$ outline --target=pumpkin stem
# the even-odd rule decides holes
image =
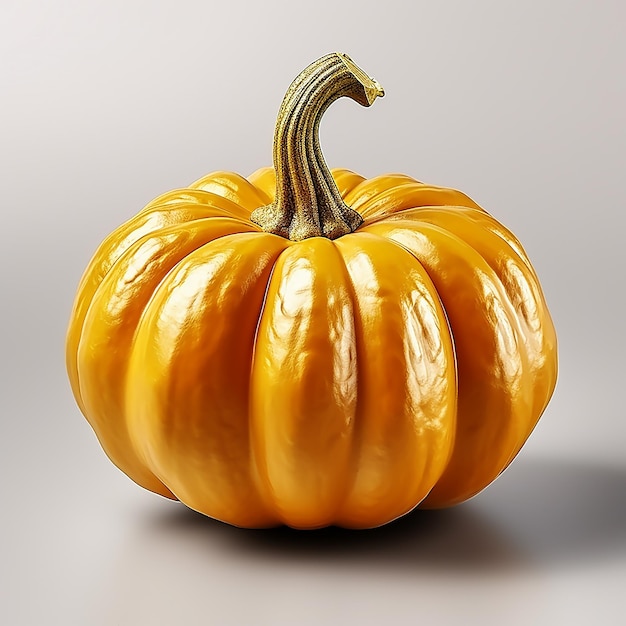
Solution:
[[[289,87],[279,110],[274,136],[273,159],[276,176],[276,197],[272,204],[258,208],[252,212],[251,220],[267,231],[295,241],[317,236],[333,239],[356,230],[362,224],[363,218],[344,203],[323,157],[319,142],[319,127],[322,115],[337,98],[347,96],[364,106],[370,106],[376,98],[385,95],[382,87],[365,73],[344,53],[331,53],[317,60],[302,71]]]

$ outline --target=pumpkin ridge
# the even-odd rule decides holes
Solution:
[[[251,427],[255,458],[259,473],[281,521],[290,526],[311,528],[332,523],[343,494],[341,482],[349,468],[351,448],[351,431],[354,425],[355,375],[350,358],[354,345],[352,305],[347,294],[345,282],[337,280],[342,262],[334,244],[327,238],[315,237],[291,246],[279,259],[274,269],[258,331],[252,371]]]
[[[71,318],[72,322],[70,331],[81,336],[85,319],[94,297],[100,286],[116,263],[138,242],[153,236],[157,233],[163,233],[170,229],[174,230],[180,227],[185,228],[189,224],[203,220],[230,220],[240,223],[245,231],[254,232],[260,231],[256,225],[234,217],[227,216],[221,217],[217,216],[201,217],[176,223],[158,226],[136,237],[139,228],[124,228],[141,215],[146,214],[138,214],[131,220],[123,224],[102,242],[81,279]],[[122,243],[114,244],[120,233],[129,230]],[[68,346],[67,353],[73,355],[75,351]],[[89,293],[85,293],[86,288]]]
[[[266,277],[285,243],[280,239],[268,244],[264,233],[231,233],[213,240],[194,250],[170,271],[155,291],[138,324],[129,368],[125,407],[131,439],[139,457],[186,505],[214,518],[236,525],[273,525],[275,516],[265,504],[255,482],[250,462],[251,445],[247,402],[243,394],[249,391],[249,376],[245,372],[252,352],[256,315],[247,298],[262,299]],[[166,383],[154,385],[157,379]],[[189,361],[196,366],[187,368]]]
[[[420,182],[410,176],[405,174],[397,173],[390,173],[376,176],[371,178],[365,179],[346,194],[344,201],[354,210],[360,212],[362,205],[367,203],[377,196],[391,189],[400,189],[404,186]]]
[[[190,189],[202,191],[216,195],[236,204],[247,211],[249,213],[256,208],[263,205],[266,199],[266,193],[246,178],[235,172],[219,170],[211,173],[193,182],[189,187]]]
[[[424,499],[444,470],[450,455],[456,410],[456,372],[453,347],[445,315],[433,284],[418,259],[400,246],[377,234],[358,231],[334,242],[342,251],[354,293],[355,331],[363,356],[360,360],[359,404],[364,410],[355,414],[355,432],[358,444],[354,446],[353,455],[356,470],[339,516],[341,526],[364,528],[376,526],[406,514]],[[396,271],[402,275],[396,279]]]
[[[364,226],[368,226],[381,221],[406,220],[411,220],[415,217],[419,218],[423,223],[438,224],[434,219],[423,220],[423,211],[440,210],[446,212],[452,212],[466,221],[468,225],[479,230],[486,231],[497,237],[519,256],[538,284],[539,280],[527,254],[521,243],[512,232],[485,210],[480,207],[477,208],[459,205],[426,205],[401,210],[395,213],[384,216],[379,219],[365,220]]]
[[[175,224],[144,235],[124,252],[115,262],[95,290],[83,321],[77,348],[77,386],[81,395],[83,412],[94,429],[111,460],[140,484],[145,480],[133,468],[137,465],[119,450],[118,440],[128,438],[128,428],[123,417],[123,399],[128,356],[131,352],[137,330],[156,290],[171,271],[190,254],[210,241],[210,236],[216,233],[209,228],[215,225],[215,218],[195,221],[192,233],[188,224]],[[109,392],[105,398],[96,399],[98,391],[92,392],[92,398],[85,397],[84,377],[81,373],[85,350],[89,359],[87,371],[92,378],[97,370],[109,381],[119,381],[117,386],[111,382]],[[223,218],[222,226],[233,226],[231,218]],[[103,414],[110,413],[109,422],[105,429]],[[97,337],[100,342],[100,348],[96,352],[93,346]],[[108,359],[114,359],[121,349],[117,365]],[[120,301],[119,310],[115,310],[115,298]],[[89,336],[89,344],[85,345],[83,340],[85,336]],[[106,319],[106,331],[99,330]],[[108,443],[102,439],[105,430]],[[90,383],[86,389],[95,389]],[[127,281],[131,287],[124,286]]]
[[[344,201],[346,196],[359,184],[365,180],[365,178],[359,174],[346,168],[331,168],[330,172],[341,196]]]
[[[532,275],[539,288],[540,284],[537,275],[523,246],[521,243],[510,230],[486,211],[478,213],[474,212],[468,207],[458,207],[458,212],[464,216],[468,221],[476,224],[480,228],[481,226],[499,238],[520,257]],[[484,224],[479,223],[484,221]]]
[[[527,257],[522,256],[525,252],[515,247],[516,240],[512,235],[513,243],[505,238],[506,228],[487,213],[463,207],[456,207],[454,211],[438,212],[438,207],[424,207],[408,211],[412,215],[419,216],[421,223],[437,226],[462,240],[481,256],[494,272],[513,312],[512,318],[516,322],[530,361],[534,364],[531,370],[542,369],[536,362],[556,352],[556,338],[552,329],[551,319],[540,283]],[[546,391],[553,386],[555,374],[536,386],[535,397],[538,414],[541,415],[549,399]],[[494,250],[505,245],[505,262],[500,250]],[[447,222],[443,224],[437,220],[437,212]],[[425,214],[430,210],[437,211],[431,217]],[[549,323],[542,325],[541,319],[546,319]],[[472,219],[472,213],[477,219]],[[395,221],[395,216],[389,219]],[[493,227],[486,227],[485,223]]]
[[[276,174],[273,166],[265,166],[260,168],[259,168],[247,176],[247,180],[253,185],[262,196],[266,198],[265,204],[273,202],[275,198],[276,188]]]
[[[524,443],[539,418],[528,401],[532,396],[532,381],[528,365],[529,357],[522,332],[507,293],[496,273],[478,251],[453,233],[442,227],[425,223],[418,228],[414,222],[393,221],[393,226],[417,232],[431,241],[428,231],[441,234],[463,250],[463,257],[474,255],[476,267],[483,266],[480,272],[489,270],[489,289],[494,288],[499,300],[494,300],[495,310],[481,304],[481,318],[504,312],[520,360],[519,375],[514,378],[520,390],[511,386],[513,382],[503,383],[498,387],[501,393],[499,401],[507,415],[495,417],[487,423],[480,421],[484,426],[491,427],[486,439],[478,439],[478,447],[471,454],[469,441],[462,439],[466,431],[464,413],[460,413],[459,426],[461,430],[457,432],[457,440],[448,467],[423,504],[427,507],[449,506],[473,496],[485,487],[502,472]],[[476,410],[477,401],[470,397],[474,390],[468,387],[463,372],[472,370],[478,355],[474,355],[473,360],[466,355],[459,362],[459,410],[465,410],[469,406]],[[426,266],[428,272],[436,286],[451,324],[451,332],[458,351],[460,332],[464,327],[450,312],[452,301],[458,294],[446,294],[436,275]],[[490,457],[489,471],[485,471],[485,462],[473,457],[489,441],[496,445],[500,455]],[[493,359],[499,359],[498,336],[493,334],[494,344]],[[483,478],[471,478],[471,468],[482,471]],[[470,343],[466,334],[468,330],[464,330],[463,350],[467,350]],[[439,493],[447,488],[453,488],[453,492],[443,496]],[[438,254],[445,254],[440,240],[438,244]],[[401,242],[397,242],[415,256],[415,252]],[[493,325],[479,320],[484,329]],[[494,324],[496,332],[500,325]]]
[[[358,470],[358,462],[363,437],[362,422],[359,418],[363,407],[362,373],[360,369],[361,360],[360,355],[361,349],[357,329],[362,327],[361,312],[357,301],[355,286],[347,266],[343,250],[347,237],[358,236],[355,232],[332,241],[340,259],[342,270],[342,279],[352,305],[352,327],[354,331],[354,367],[356,374],[356,388],[353,415],[353,425],[350,435],[351,440],[349,458],[347,465],[348,471],[344,472],[343,479],[342,497],[338,501],[334,516],[334,520],[340,520],[343,514],[347,499],[355,483]]]
[[[260,466],[260,461],[254,447],[255,436],[253,420],[252,391],[254,367],[256,361],[257,345],[262,318],[266,308],[269,290],[276,266],[281,255],[293,243],[282,237],[286,244],[285,249],[278,254],[274,260],[268,276],[255,327],[249,372],[248,395],[249,402],[248,417],[248,435],[250,443],[249,450],[249,461],[253,481],[256,485],[258,495],[265,507],[275,515],[277,519],[282,521],[280,512],[272,495],[272,488],[268,478],[266,468]],[[267,236],[275,236],[267,232]]]
[[[396,188],[388,189],[373,197],[359,207],[366,223],[371,223],[406,210],[417,209],[423,206],[443,207],[452,206],[466,206],[470,208],[482,210],[483,209],[466,195],[458,190],[419,183],[402,185],[400,193]]]

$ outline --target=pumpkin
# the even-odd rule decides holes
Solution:
[[[417,507],[450,507],[479,493],[508,466],[532,431],[552,395],[557,375],[556,335],[540,284],[526,253],[514,235],[466,195],[456,190],[427,185],[401,173],[366,179],[350,170],[327,168],[319,147],[319,120],[330,103],[344,95],[367,107],[384,91],[344,54],[332,53],[309,65],[290,86],[279,112],[274,143],[274,167],[260,169],[247,178],[228,172],[215,172],[186,187],[158,197],[104,240],[83,275],[72,311],[66,343],[67,368],[75,399],[112,462],[139,485],[216,519],[242,527],[289,526],[306,530],[332,525],[361,529],[385,524]]]

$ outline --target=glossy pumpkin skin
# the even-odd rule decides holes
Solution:
[[[400,174],[366,179],[345,169],[331,172],[345,203],[365,217],[357,231],[332,240],[317,236],[297,242],[264,232],[249,219],[251,211],[274,200],[275,170],[266,167],[247,178],[221,171],[156,199],[102,242],[81,280],[67,335],[67,367],[75,398],[110,459],[136,483],[214,518],[245,528],[286,524],[300,529],[335,525],[362,529],[387,523],[417,506],[444,507],[462,502],[490,484],[518,453],[551,398],[557,375],[556,335],[537,277],[519,241],[464,193],[426,185]]]

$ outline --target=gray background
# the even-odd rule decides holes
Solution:
[[[221,625],[465,623],[624,623],[621,615],[626,577],[626,479],[624,405],[624,174],[626,163],[626,4],[618,1],[488,2],[312,1],[309,9],[290,1],[239,2],[3,1],[0,9],[1,403],[0,460],[4,485],[0,539],[0,624],[214,624]],[[368,175],[399,170],[431,183],[461,188],[519,236],[540,275],[559,335],[561,371],[556,394],[531,439],[508,471],[480,496],[450,511],[414,514],[372,533],[243,531],[213,522],[138,488],[108,462],[72,399],[64,370],[64,335],[77,282],[95,248],[110,231],[157,195],[220,168],[248,173],[270,162],[274,118],[287,85],[307,63],[333,50],[344,51],[385,87],[387,95],[369,110],[339,100],[325,115],[321,139],[328,163]]]

